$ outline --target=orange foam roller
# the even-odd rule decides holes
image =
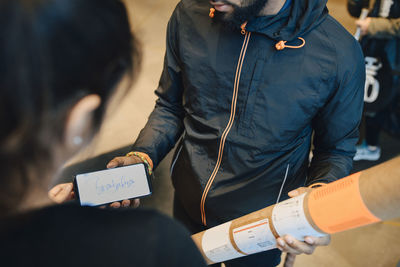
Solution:
[[[361,172],[349,176],[302,195],[254,212],[192,236],[194,241],[209,264],[220,262],[276,248],[276,238],[289,233],[301,241],[306,236],[321,236],[327,234],[332,234],[356,228],[381,221],[400,217],[400,157]]]

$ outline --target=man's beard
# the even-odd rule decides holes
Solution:
[[[268,0],[248,0],[248,5],[244,7],[241,7],[226,1],[222,0],[221,2],[232,5],[234,9],[232,13],[227,13],[223,12],[215,11],[215,15],[214,19],[217,21],[222,22],[224,26],[230,29],[237,29],[245,22],[250,20],[260,14],[260,13],[265,6]]]

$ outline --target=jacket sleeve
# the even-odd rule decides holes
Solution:
[[[395,19],[379,18],[371,18],[371,22],[368,28],[368,35],[372,37],[378,38],[389,39],[395,37],[400,37],[400,18]]]
[[[310,185],[318,182],[327,183],[349,175],[352,168],[353,158],[355,154],[355,146],[359,137],[359,126],[361,119],[363,107],[363,101],[365,78],[365,65],[361,50],[357,42],[353,41],[353,49],[347,47],[348,53],[339,53],[336,83],[336,89],[314,119],[313,126],[315,132],[313,141],[314,147],[312,161],[308,171],[308,177],[305,185]]]
[[[164,60],[164,65],[158,87],[155,92],[157,96],[156,104],[145,126],[141,131],[137,139],[132,148],[132,151],[136,151],[143,152],[149,155],[155,167],[173,147],[183,132],[183,122],[184,112],[182,102],[183,88],[182,83],[180,62],[178,54],[178,5],[173,14],[168,24],[167,31],[167,35],[166,52]]]
[[[348,0],[347,3],[347,8],[350,15],[354,17],[359,18],[362,8],[368,8],[369,4],[369,0]]]

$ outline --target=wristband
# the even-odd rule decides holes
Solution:
[[[125,155],[129,157],[131,156],[135,156],[139,158],[147,165],[148,169],[150,175],[152,175],[153,169],[153,163],[149,156],[147,154],[140,152],[130,152]]]

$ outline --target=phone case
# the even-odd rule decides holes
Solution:
[[[150,175],[149,172],[147,165],[143,163],[132,164],[134,165],[143,165],[145,169],[147,181],[149,188],[150,193],[145,195],[134,197],[137,198],[141,198],[146,197],[152,195],[153,190],[152,187],[152,179],[153,175]],[[74,191],[74,198],[81,204],[80,198],[80,194],[78,185],[77,181],[77,177],[75,176],[73,183]],[[106,205],[114,202],[106,202],[108,203],[104,203],[97,205],[93,206],[93,207]],[[124,200],[125,199],[120,199],[120,200],[113,201],[116,202]],[[122,168],[127,167],[129,166],[125,166],[121,167],[117,167],[120,168]],[[131,166],[133,165],[128,165]]]

